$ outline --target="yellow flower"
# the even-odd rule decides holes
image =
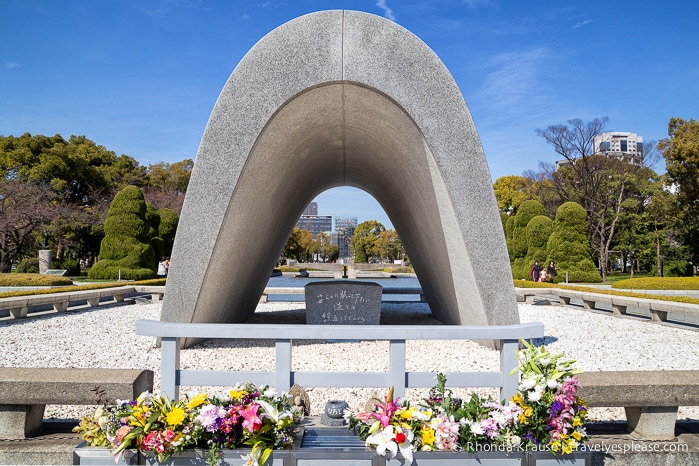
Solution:
[[[517,394],[512,397],[511,396],[511,401],[516,404],[520,406],[522,406],[523,402],[523,398],[521,394],[522,393],[517,393]]]
[[[400,410],[399,413],[401,419],[405,419],[409,420],[413,418],[413,408],[407,408],[409,409]]]
[[[235,400],[239,400],[249,394],[246,390],[232,390],[231,389],[230,394],[231,399]]]
[[[580,441],[582,437],[580,433],[576,429],[571,435],[575,440]]]
[[[145,422],[148,416],[147,417],[147,412],[148,408],[144,406],[139,405],[135,405],[133,408],[133,414],[132,414],[135,420],[141,423]]]
[[[204,393],[195,396],[188,402],[187,407],[188,409],[192,409],[197,407],[205,403],[207,400],[208,395]]]
[[[577,416],[573,418],[573,421],[572,426],[574,427],[578,427],[583,425],[583,419],[580,417]]]
[[[534,411],[532,407],[528,406],[524,407],[522,413],[519,417],[519,422],[523,424],[528,424],[528,419],[533,415]]]
[[[175,406],[166,414],[165,418],[168,425],[175,426],[179,425],[184,421],[185,417],[185,412],[183,408]]]
[[[575,444],[573,441],[569,440],[564,442],[563,443],[563,452],[564,454],[568,454],[572,453],[572,448]]]
[[[433,445],[435,441],[435,431],[427,426],[423,426],[423,427],[420,432],[421,438],[424,445]]]

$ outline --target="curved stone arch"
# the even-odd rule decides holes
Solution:
[[[242,322],[252,315],[274,264],[300,213],[316,195],[334,186],[347,185],[361,188],[378,199],[402,238],[434,316],[445,324],[507,324],[519,322],[505,241],[485,157],[469,110],[452,76],[433,51],[409,31],[381,17],[354,11],[333,10],[309,14],[284,24],[261,39],[238,64],[222,90],[202,138],[177,231],[161,320],[181,322]]]

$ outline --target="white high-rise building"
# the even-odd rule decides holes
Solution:
[[[624,161],[630,164],[639,166],[643,165],[643,138],[635,133],[627,132],[607,132],[593,136],[593,155],[604,155],[608,157]],[[572,161],[565,159],[556,161],[556,170],[563,166],[570,166]]]
[[[609,157],[621,160],[634,165],[643,165],[643,138],[635,133],[627,132],[606,132],[593,137],[594,153],[605,155]]]

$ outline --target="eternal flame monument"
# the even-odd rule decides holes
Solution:
[[[353,186],[368,192],[381,204],[402,239],[434,317],[446,325],[495,325],[519,323],[513,283],[502,226],[483,149],[467,105],[451,74],[431,49],[411,32],[384,18],[356,11],[333,10],[308,14],[280,26],[261,39],[243,58],[227,81],[215,105],[199,146],[176,237],[161,319],[172,322],[237,323],[253,315],[278,256],[304,208],[320,193],[336,186]]]

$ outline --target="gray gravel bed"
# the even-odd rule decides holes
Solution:
[[[6,320],[0,324],[0,352],[5,367],[139,368],[155,370],[155,391],[159,388],[160,353],[153,338],[135,335],[135,320],[140,319],[159,319],[161,303],[148,304],[109,305],[61,314],[53,314],[22,320]],[[521,322],[539,321],[545,324],[545,344],[552,353],[563,353],[577,361],[576,366],[583,371],[612,370],[699,370],[699,332],[693,329],[677,328],[554,305],[519,304]],[[293,370],[338,370],[379,371],[388,369],[388,343],[372,341],[351,343],[305,343],[294,346]],[[413,371],[484,371],[497,369],[499,362],[498,352],[469,341],[408,341],[407,346],[407,369]],[[274,349],[271,342],[209,341],[181,352],[182,368],[257,370],[273,370]],[[385,390],[314,388],[309,390],[313,414],[321,414],[327,399],[345,399],[354,410],[359,409],[373,396],[383,396]],[[383,304],[381,324],[440,324],[431,317],[427,304],[412,303],[408,304]],[[261,303],[249,322],[304,323],[304,303]],[[46,417],[76,418],[90,411],[91,407],[69,406],[47,406]],[[590,416],[592,420],[624,420],[623,408],[593,408]],[[679,418],[699,419],[699,407],[680,407]],[[416,400],[426,395],[427,389],[409,389],[407,397]],[[465,397],[471,390],[483,394],[496,394],[492,389],[463,389],[456,392]],[[223,388],[193,387],[192,391],[219,391]]]

